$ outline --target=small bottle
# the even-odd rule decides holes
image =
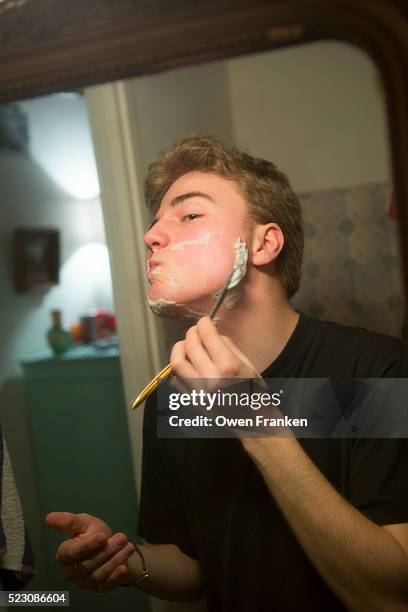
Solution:
[[[51,348],[55,355],[61,354],[65,352],[70,348],[72,343],[72,339],[70,333],[63,328],[61,322],[61,310],[52,310],[51,313],[52,326],[47,332],[47,340]]]

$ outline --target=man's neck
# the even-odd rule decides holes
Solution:
[[[277,357],[283,350],[298,323],[299,315],[292,307],[282,292],[264,291],[260,290],[258,296],[255,292],[250,296],[244,294],[243,298],[238,305],[230,310],[223,309],[217,328],[221,334],[229,337],[248,358],[259,373],[266,369]]]

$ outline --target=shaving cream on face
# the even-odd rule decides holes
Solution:
[[[245,276],[247,268],[248,252],[247,244],[238,237],[234,245],[236,256],[233,270],[233,274],[230,281],[228,285],[228,289],[231,289],[237,285],[242,279]]]
[[[187,246],[194,245],[203,245],[208,246],[211,239],[215,234],[215,232],[211,232],[209,233],[204,235],[200,238],[195,240],[188,240],[179,242],[173,245],[169,250],[179,250],[183,249]]]
[[[227,294],[224,299],[223,305],[228,309],[232,308],[241,300],[241,290],[238,286],[245,275],[247,270],[248,250],[246,244],[238,237],[235,242],[234,246],[235,252],[235,260],[233,268],[233,273],[230,280]],[[197,321],[202,317],[208,315],[208,312],[203,312],[193,308],[191,304],[181,302],[168,299],[161,298],[154,300],[149,298],[149,305],[152,311],[158,316]],[[159,282],[173,289],[177,289],[180,285],[179,279],[171,276],[162,274],[160,265],[151,271],[151,277],[156,277]],[[208,244],[213,234],[208,234],[196,241],[186,241],[182,243],[176,243],[171,250],[182,250],[185,246],[193,244]],[[215,299],[219,296],[221,289],[212,297]]]
[[[229,310],[236,306],[242,296],[241,289],[237,286],[246,274],[248,257],[248,249],[246,243],[238,237],[234,245],[235,251],[235,260],[232,275],[228,287],[228,291],[223,301],[223,306]],[[218,300],[222,288],[213,295],[214,301]]]
[[[176,318],[180,320],[190,320],[197,321],[204,316],[206,316],[206,313],[202,313],[194,310],[189,306],[172,301],[163,299],[154,300],[148,299],[149,306],[153,313],[159,316],[164,317]]]
[[[153,269],[148,278],[148,282],[151,282],[153,277],[157,277],[157,282],[167,285],[170,289],[175,290],[179,288],[182,284],[180,279],[173,275],[173,276],[166,275],[162,273],[162,266],[158,266]]]

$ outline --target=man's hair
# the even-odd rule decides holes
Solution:
[[[212,135],[205,133],[189,133],[179,137],[171,148],[161,153],[161,159],[149,165],[145,186],[146,205],[155,212],[158,208],[165,194],[174,182],[186,173],[194,171],[213,173],[236,182],[247,204],[249,218],[259,224],[275,223],[280,226],[285,240],[283,248],[276,261],[277,271],[288,298],[292,297],[299,288],[301,272],[304,238],[300,203],[292,189],[286,175],[277,169],[272,162],[251,156],[234,148],[228,149]]]

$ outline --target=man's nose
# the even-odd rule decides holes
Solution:
[[[161,221],[157,221],[150,229],[148,229],[144,236],[144,241],[147,248],[153,251],[166,247],[169,241],[169,237],[167,233],[160,222]]]

